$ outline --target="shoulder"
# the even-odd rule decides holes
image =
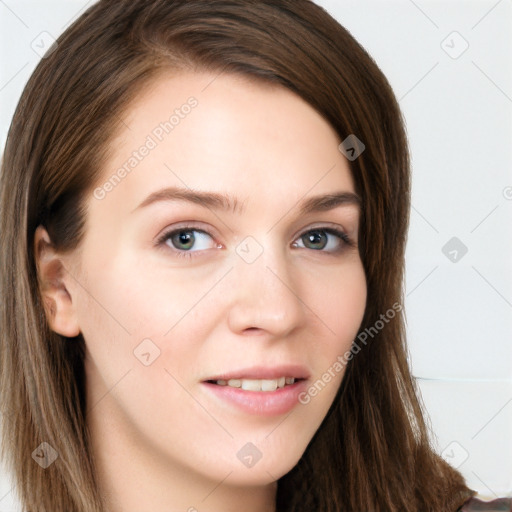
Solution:
[[[456,512],[512,512],[512,498],[502,498],[491,501],[483,501],[474,497],[465,502],[465,504]]]

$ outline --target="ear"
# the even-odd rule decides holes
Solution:
[[[57,333],[67,337],[76,337],[80,332],[79,325],[71,295],[66,284],[72,278],[66,270],[63,263],[62,256],[57,253],[52,244],[46,229],[41,225],[36,228],[34,239],[34,250],[38,279],[39,287],[43,300],[46,316],[51,329]]]

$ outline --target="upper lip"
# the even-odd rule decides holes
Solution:
[[[283,377],[292,377],[296,379],[307,379],[309,374],[305,367],[300,365],[282,365],[278,366],[254,366],[231,371],[215,375],[204,380],[207,381],[226,380],[235,379],[269,379],[267,380],[276,379]]]

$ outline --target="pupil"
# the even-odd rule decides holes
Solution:
[[[177,234],[178,238],[178,243],[184,245],[192,245],[194,241],[194,237],[191,233],[190,231],[182,231]],[[189,248],[191,247],[186,247]]]
[[[309,242],[313,244],[314,245],[322,244],[322,242],[326,242],[325,237],[326,239],[326,237],[325,233],[317,231],[313,232],[312,231],[309,235],[305,235],[309,238]],[[325,245],[324,243],[323,246]]]

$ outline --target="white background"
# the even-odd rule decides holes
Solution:
[[[438,451],[465,476],[469,485],[487,499],[512,494],[512,62],[512,0],[445,1],[419,0],[318,0],[371,54],[390,81],[405,116],[412,155],[413,183],[411,226],[407,251],[406,302],[411,363],[436,435]],[[4,146],[10,120],[24,85],[39,59],[38,48],[48,44],[48,33],[55,38],[94,0],[34,1],[0,0],[0,147]],[[6,473],[0,474],[0,512],[15,511],[15,492]]]

